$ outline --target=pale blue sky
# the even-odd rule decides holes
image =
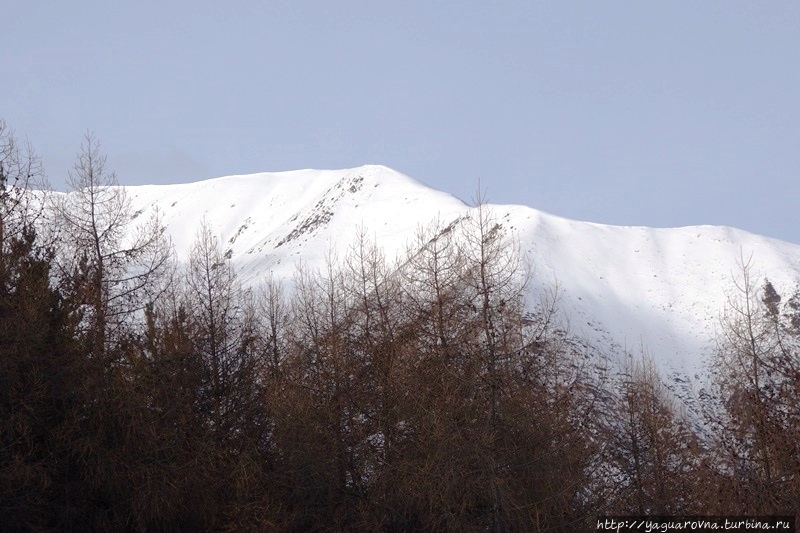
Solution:
[[[411,1],[140,1],[136,2],[3,0],[0,21],[0,116],[39,150],[54,188],[61,189],[85,130],[93,130],[123,184],[183,182],[229,174],[304,168],[346,168],[368,163],[382,163],[469,201],[480,178],[495,203],[520,203],[572,218],[613,224],[662,226],[725,224],[800,243],[800,2],[679,1],[657,2]]]

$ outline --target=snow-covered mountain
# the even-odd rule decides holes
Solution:
[[[713,348],[715,331],[742,257],[754,256],[756,274],[767,275],[779,292],[793,290],[800,279],[800,246],[727,227],[698,226],[669,229],[612,226],[569,220],[520,205],[491,205],[494,215],[503,226],[516,234],[534,267],[531,299],[558,282],[562,297],[561,309],[570,319],[570,330],[617,353],[644,348],[668,371],[694,373],[699,367],[700,357]],[[203,217],[217,234],[245,283],[256,282],[271,271],[283,278],[291,278],[298,260],[319,267],[331,248],[343,256],[361,228],[379,244],[391,260],[410,242],[417,228],[438,217],[445,226],[473,209],[451,195],[430,188],[411,178],[383,166],[366,166],[347,170],[305,170],[224,177],[190,184],[134,186],[126,188],[136,215],[146,215],[158,207],[180,258],[186,258]]]

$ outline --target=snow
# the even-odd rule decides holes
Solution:
[[[585,335],[592,342],[621,356],[623,351],[645,349],[666,371],[693,374],[700,369],[701,359],[713,349],[715,330],[741,261],[753,255],[757,275],[768,276],[780,294],[792,292],[800,280],[800,246],[727,227],[699,226],[668,229],[611,226],[565,219],[524,206],[491,205],[498,222],[515,233],[534,267],[531,298],[533,302],[557,280],[562,293],[562,308],[574,333]],[[190,184],[133,186],[126,188],[134,210],[147,214],[158,208],[180,259],[186,259],[202,220],[206,220],[230,254],[245,283],[256,283],[272,271],[281,279],[290,279],[299,259],[313,268],[321,268],[329,249],[343,257],[361,227],[382,247],[391,260],[411,241],[416,230],[438,217],[445,226],[472,209],[451,195],[431,188],[387,167],[370,165],[346,170],[305,170],[224,177]]]

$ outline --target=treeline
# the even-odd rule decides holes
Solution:
[[[770,284],[757,288],[747,269],[726,315],[712,390],[705,391],[703,412],[688,416],[662,382],[652,362],[635,357],[618,366],[569,335],[559,314],[557,289],[534,308],[526,308],[529,268],[513,239],[482,205],[459,223],[422,229],[399,262],[389,263],[363,233],[342,257],[330,256],[321,272],[301,266],[287,287],[272,279],[244,289],[207,223],[200,227],[187,264],[177,265],[157,215],[139,223],[92,137],[87,138],[69,178],[75,192],[45,200],[35,193],[42,170],[34,154],[21,148],[4,124],[0,123],[0,529],[15,531],[593,531],[597,514],[795,514],[800,500],[800,312],[797,298],[783,303]]]

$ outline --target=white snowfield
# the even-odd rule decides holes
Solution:
[[[504,228],[515,233],[534,267],[530,301],[535,301],[557,281],[562,295],[561,311],[569,320],[571,333],[582,335],[617,358],[626,350],[638,352],[643,348],[668,372],[693,375],[715,344],[715,331],[743,257],[753,256],[755,274],[768,277],[778,291],[787,298],[800,281],[800,246],[727,227],[699,226],[670,229],[613,226],[573,221],[519,205],[490,205],[495,217]],[[411,242],[417,229],[438,217],[444,226],[473,209],[453,196],[430,188],[390,168],[372,165],[346,170],[304,170],[223,177],[190,184],[133,186],[126,188],[134,211],[144,217],[158,207],[180,258],[186,259],[203,217],[208,222],[246,283],[256,283],[271,271],[280,279],[290,280],[298,261],[320,268],[331,249],[342,259],[361,228],[382,247],[390,261]]]

